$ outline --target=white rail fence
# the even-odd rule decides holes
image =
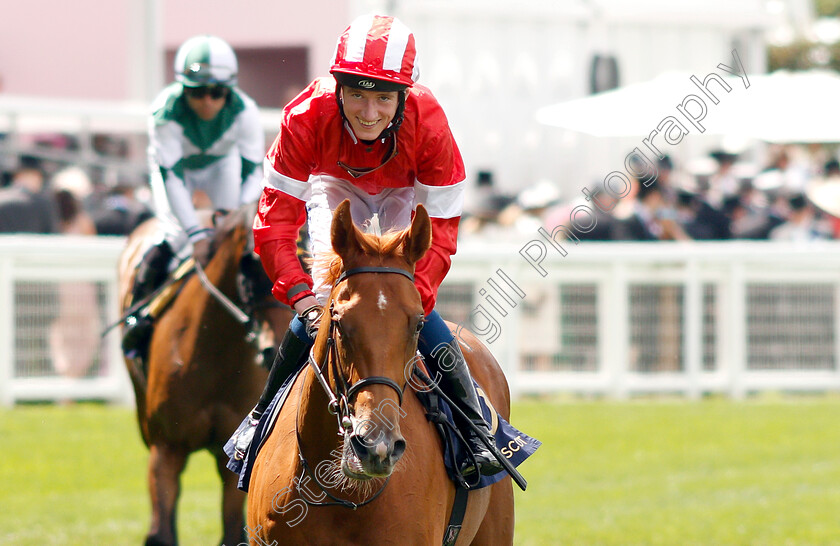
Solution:
[[[562,392],[620,398],[647,393],[674,393],[696,398],[706,393],[721,393],[738,398],[753,392],[772,390],[825,392],[840,390],[840,243],[799,246],[757,242],[670,244],[583,243],[564,247],[565,257],[544,240],[510,243],[463,242],[439,298],[438,310],[447,318],[474,332],[492,350],[505,371],[514,396]],[[58,236],[0,236],[0,405],[32,400],[96,399],[131,405],[133,396],[120,354],[118,332],[99,339],[102,328],[117,319],[116,262],[124,240],[117,238],[78,238]]]
[[[22,401],[57,401],[93,399],[125,404],[133,404],[133,394],[119,349],[119,334],[115,331],[102,339],[100,335],[104,327],[117,319],[117,261],[124,244],[123,238],[48,235],[16,236],[0,235],[0,405],[9,405]]]
[[[738,398],[751,392],[771,390],[808,391],[840,390],[840,334],[840,243],[800,246],[763,242],[626,244],[584,242],[564,245],[565,257],[544,239],[504,245],[480,244],[463,245],[449,277],[440,310],[487,341],[505,370],[513,394],[567,392],[622,397],[647,393],[679,393],[692,397],[717,391]],[[462,296],[459,304],[452,303],[456,294]]]

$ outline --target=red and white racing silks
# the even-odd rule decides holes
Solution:
[[[273,292],[276,298],[289,305],[312,293],[313,279],[303,271],[296,255],[296,240],[300,228],[306,220],[306,204],[311,196],[311,184],[316,176],[324,180],[337,179],[350,183],[373,196],[388,188],[414,188],[414,204],[423,203],[432,219],[432,247],[416,267],[416,282],[426,314],[433,310],[439,286],[450,268],[452,256],[456,251],[458,225],[462,210],[465,174],[463,162],[442,108],[427,88],[416,84],[410,89],[406,101],[404,121],[397,132],[396,155],[379,169],[354,179],[338,162],[359,170],[379,167],[390,151],[391,139],[381,139],[372,143],[357,141],[340,114],[335,95],[336,87],[334,78],[318,78],[285,107],[280,132],[268,153],[264,165],[264,187],[254,225],[255,245],[267,272],[274,283]]]

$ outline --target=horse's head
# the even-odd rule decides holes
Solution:
[[[259,321],[265,320],[260,311],[264,311],[268,304],[277,304],[271,293],[272,283],[268,278],[258,257],[255,253],[252,231],[253,218],[256,213],[256,203],[244,204],[235,210],[223,215],[215,214],[213,222],[215,233],[211,243],[211,259],[207,269],[214,268],[236,273],[236,294],[249,315],[256,314]]]
[[[408,229],[380,237],[361,233],[352,222],[349,203],[345,201],[334,211],[331,238],[336,257],[330,265],[330,277],[333,287],[316,344],[316,351],[330,350],[327,343],[333,344],[329,379],[339,395],[346,395],[345,438],[341,464],[343,473],[350,478],[361,480],[390,475],[405,449],[405,440],[400,431],[400,417],[405,415],[402,406],[402,396],[415,357],[418,337],[424,317],[420,296],[413,282],[414,267],[431,245],[431,224],[426,210],[420,204]]]

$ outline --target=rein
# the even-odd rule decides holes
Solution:
[[[194,265],[196,272],[201,283],[208,292],[213,297],[232,315],[234,319],[244,325],[250,321],[250,317],[235,304],[226,296],[210,281],[201,265],[196,261]]]
[[[339,326],[338,321],[332,317],[333,307],[331,303],[330,312],[330,323],[327,340],[327,346],[322,363],[317,363],[311,349],[307,361],[318,382],[325,392],[329,400],[327,408],[329,413],[336,415],[338,423],[338,436],[344,436],[352,433],[352,424],[350,402],[355,394],[364,387],[375,384],[390,386],[398,395],[400,408],[402,404],[405,385],[401,387],[392,379],[382,376],[369,376],[349,385],[342,371],[335,336]],[[303,388],[302,382],[298,394],[297,414],[295,421],[295,430],[298,447],[298,456],[305,473],[313,477],[319,488],[332,502],[310,501],[302,492],[300,496],[308,506],[342,506],[354,510],[375,500],[384,490],[390,478],[386,478],[384,483],[374,495],[360,503],[339,498],[330,493],[315,473],[312,472],[302,451],[302,444],[299,430],[300,404]],[[409,272],[399,268],[371,266],[348,269],[342,272],[333,285],[333,290],[340,283],[353,275],[365,273],[386,273],[403,275],[413,283],[415,277]],[[331,364],[335,385],[333,389],[323,371],[327,364]]]

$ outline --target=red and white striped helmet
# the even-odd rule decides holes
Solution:
[[[341,85],[366,89],[388,91],[401,90],[413,85],[419,79],[419,72],[415,64],[416,54],[414,35],[407,26],[393,16],[367,15],[355,19],[338,39],[333,63],[330,71]]]

